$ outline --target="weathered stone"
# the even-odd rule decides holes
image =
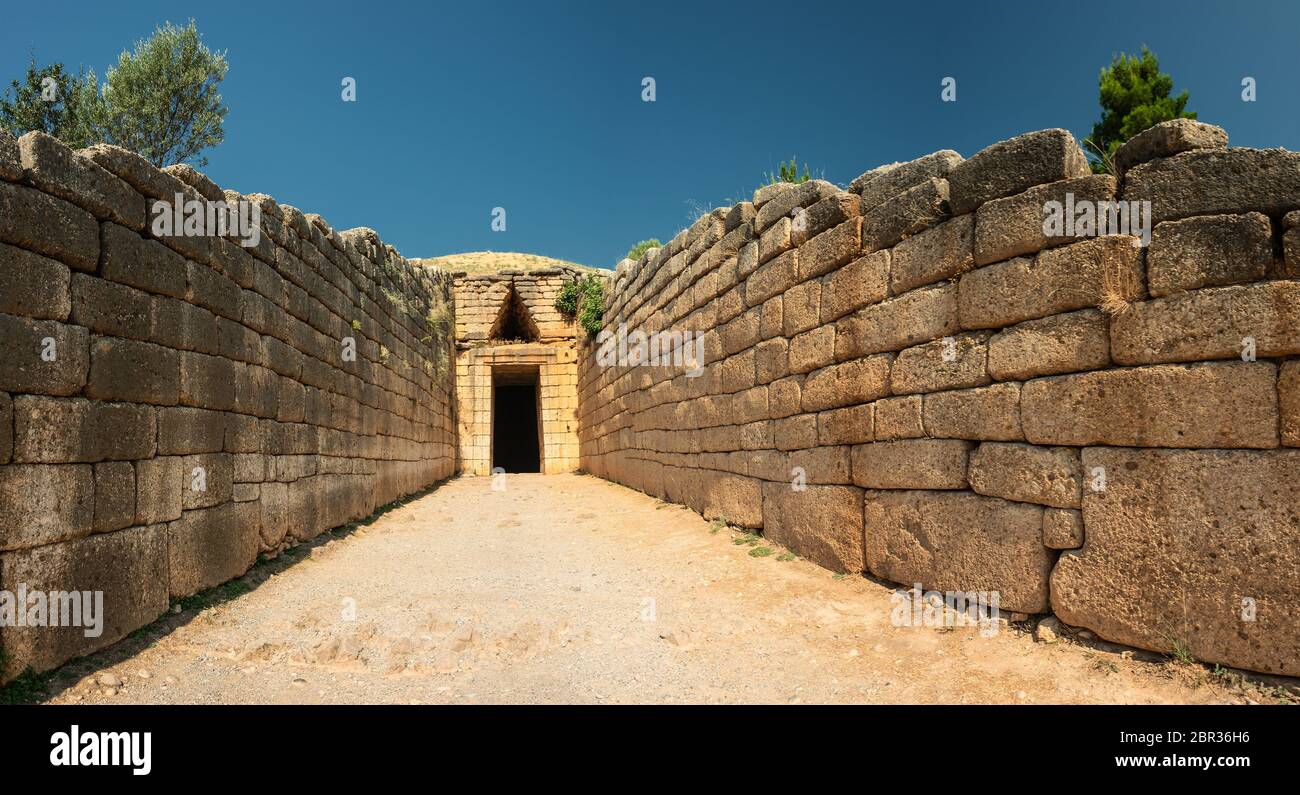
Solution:
[[[71,322],[85,327],[98,334],[146,341],[151,337],[153,304],[148,294],[127,286],[86,274],[76,273],[71,277]]]
[[[86,382],[89,365],[89,336],[86,329],[53,321],[33,320],[0,314],[0,390],[61,396],[79,393]]]
[[[182,512],[182,493],[184,477],[184,458],[177,456],[162,456],[135,462],[137,487],[136,508],[136,524],[152,524],[178,519]]]
[[[752,528],[762,527],[763,522],[762,509],[762,481],[751,478],[715,472],[704,492],[702,513],[706,519],[724,518],[729,525]]]
[[[967,461],[972,443],[960,440],[934,439],[911,439],[856,445],[852,451],[852,466],[853,482],[857,485],[873,489],[965,489],[967,484]]]
[[[0,242],[0,313],[39,319],[66,320],[70,311],[70,272],[67,266],[54,260]]]
[[[134,524],[136,494],[135,471],[131,462],[98,463],[94,465],[94,504],[92,530],[97,533],[111,532]]]
[[[1043,543],[1046,548],[1060,550],[1077,549],[1083,546],[1085,539],[1083,516],[1080,510],[1064,509],[1045,509],[1043,517]]]
[[[746,306],[754,306],[782,293],[797,282],[797,251],[789,251],[757,268],[748,278],[745,283]]]
[[[1153,223],[1199,215],[1236,214],[1258,211],[1273,217],[1300,207],[1300,154],[1279,149],[1263,150],[1236,148],[1225,150],[1195,150],[1141,164],[1127,172],[1122,193],[1126,201],[1151,201]]]
[[[261,497],[258,503],[259,508],[261,548],[268,551],[278,548],[288,534],[290,518],[288,511],[288,484],[273,482],[261,483]]]
[[[217,507],[187,511],[177,520],[167,524],[170,592],[171,597],[187,596],[243,574],[255,562],[259,547],[260,516],[257,504],[228,502]]]
[[[869,172],[858,179],[849,188],[862,196],[862,212],[874,209],[887,201],[932,178],[943,178],[963,159],[956,151],[942,150],[909,162],[899,163]]]
[[[979,268],[964,274],[959,283],[959,314],[962,328],[1001,328],[1023,321],[1083,308],[1106,307],[1118,311],[1127,303],[1145,297],[1142,251],[1135,244],[1137,238],[1109,236],[1044,251],[1032,259],[1018,258]]]
[[[884,579],[905,584],[921,583],[924,589],[967,592],[998,591],[1000,609],[1028,613],[1046,612],[1049,596],[1048,583],[1055,555],[1041,544],[1042,507],[960,492],[930,491],[868,491],[865,498],[866,562],[871,573]]]
[[[156,420],[153,408],[131,404],[91,401],[80,398],[65,399],[24,395],[14,398],[14,461],[36,463],[96,462],[106,460],[128,460],[151,457],[156,451]]]
[[[217,453],[185,456],[182,462],[183,479],[182,498],[182,506],[184,510],[212,507],[230,501],[232,492],[233,476],[233,463],[230,454]]]
[[[822,284],[820,280],[814,279],[796,285],[787,290],[783,296],[783,333],[787,338],[820,326],[820,307],[822,291]]]
[[[901,296],[870,306],[837,322],[835,353],[838,361],[873,353],[895,351],[955,333],[958,329],[958,285],[946,285],[911,291]]]
[[[945,179],[931,178],[883,202],[863,215],[861,226],[861,250],[866,253],[890,247],[910,236],[936,225],[949,216],[949,185]]]
[[[144,238],[129,229],[107,221],[102,227],[100,258],[100,275],[104,278],[149,292],[179,298],[186,297],[186,259],[157,241]]]
[[[179,402],[184,405],[223,411],[233,410],[235,404],[236,384],[235,363],[227,359],[190,352],[182,352],[180,363],[180,391]]]
[[[756,192],[754,203],[758,209],[754,224],[756,231],[762,232],[783,216],[788,216],[798,208],[810,206],[820,200],[841,192],[836,186],[823,180],[808,180],[789,189],[782,189],[763,196],[766,201],[760,202]]]
[[[145,214],[145,200],[132,187],[87,158],[81,157],[56,138],[40,131],[25,133],[18,141],[25,176],[34,185],[44,191],[88,209],[98,217],[116,222],[137,231],[144,228]]]
[[[1040,376],[1107,368],[1110,364],[1109,328],[1105,314],[1098,310],[1082,310],[1019,323],[994,335],[988,344],[988,372],[996,380],[1026,380]]]
[[[988,201],[1022,192],[1036,185],[1085,176],[1091,173],[1086,158],[1071,133],[1062,129],[1050,129],[1021,135],[992,145],[953,167],[949,172],[952,212],[956,214],[968,213]]]
[[[788,371],[796,373],[807,373],[834,363],[835,329],[829,326],[823,326],[794,337],[789,343]],[[777,340],[771,340],[767,342],[777,342]]]
[[[12,457],[13,443],[12,431],[13,423],[12,400],[8,394],[0,392],[0,465],[9,463]]]
[[[860,573],[864,570],[863,551],[862,490],[851,486],[824,486],[810,485],[800,491],[793,490],[788,482],[763,484],[764,536],[799,555],[833,571],[845,573]]]
[[[800,245],[828,230],[838,226],[855,217],[860,215],[860,197],[852,193],[836,193],[820,200],[805,209],[795,211],[792,220],[792,242],[796,245]]]
[[[14,465],[0,467],[0,550],[11,550],[42,545],[86,535],[91,531],[94,505],[94,490],[92,468],[87,465]]]
[[[1256,357],[1278,357],[1300,353],[1300,281],[1271,281],[1248,285],[1203,289],[1134,304],[1111,320],[1111,351],[1115,362],[1121,364],[1145,364],[1227,358],[1243,358],[1252,351]]]
[[[820,323],[827,324],[850,312],[884,300],[887,294],[891,255],[890,250],[882,250],[857,259],[836,271],[826,279],[822,290]]]
[[[1281,364],[1278,385],[1279,398],[1281,443],[1286,446],[1300,447],[1300,361],[1292,360]]]
[[[825,367],[808,375],[802,387],[802,409],[806,412],[815,412],[827,409],[869,402],[889,394],[889,373],[892,356],[886,354],[868,357]]]
[[[979,332],[951,336],[903,350],[896,358],[891,373],[891,388],[894,394],[908,394],[982,386],[991,383],[986,367],[988,332]]]
[[[162,526],[140,527],[0,555],[0,579],[10,587],[23,582],[30,593],[57,591],[102,594],[101,611],[96,612],[97,635],[88,638],[87,628],[72,621],[61,627],[6,626],[0,629],[0,643],[6,650],[7,667],[0,672],[0,680],[13,677],[29,666],[37,672],[53,669],[67,660],[91,653],[114,643],[163,614],[168,606],[166,540]],[[70,603],[66,603],[71,617],[77,615]]]
[[[1081,499],[1082,479],[1078,450],[1066,447],[1040,447],[1027,444],[984,442],[971,454],[969,478],[972,489],[978,493],[1020,502],[1027,502],[1061,508],[1079,508]]]
[[[226,198],[224,192],[211,180],[203,174],[187,164],[182,163],[168,166],[162,169],[163,172],[176,178],[187,184],[205,198],[211,201],[222,201]],[[302,234],[306,231],[304,218],[299,231],[305,238],[310,239],[310,234]],[[302,220],[302,215],[299,211],[296,216]],[[289,205],[282,205],[282,208],[289,208]]]
[[[874,439],[881,441],[921,437],[925,435],[922,422],[922,395],[911,395],[903,397],[884,399],[875,402],[874,426]]]
[[[1050,247],[1076,242],[1081,238],[1100,234],[1101,229],[1076,229],[1077,236],[1066,234],[1075,223],[1069,210],[1085,202],[1096,203],[1113,201],[1116,193],[1116,179],[1108,175],[1091,175],[1033,187],[1017,195],[991,201],[981,206],[975,214],[974,262],[981,265],[1037,252]],[[1053,210],[1049,209],[1050,203],[1056,203],[1055,209],[1062,221],[1059,235],[1048,235],[1045,230]]]
[[[93,271],[97,264],[99,249],[99,226],[91,214],[69,203],[31,188],[0,182],[0,240],[63,262],[74,269]]]
[[[1037,379],[1024,384],[1022,404],[1026,440],[1036,444],[1085,446],[1094,444],[1148,447],[1198,448],[1270,448],[1278,446],[1277,369],[1271,362],[1243,363],[1238,362],[1129,368]]]
[[[822,446],[833,445],[856,444],[873,440],[874,403],[824,411],[817,415],[817,443]]]
[[[811,448],[817,446],[817,423],[815,414],[802,414],[774,421],[774,445],[779,450],[785,451]]]
[[[1052,610],[1067,624],[1085,627],[1109,640],[1167,653],[1178,643],[1198,660],[1293,676],[1300,675],[1300,607],[1300,524],[1296,506],[1300,504],[1300,451],[1249,452],[1217,450],[1179,451],[1090,448],[1083,451],[1084,470],[1102,467],[1108,475],[1105,490],[1085,492],[1082,510],[1088,539],[1081,550],[1062,554],[1052,575]]]
[[[91,364],[85,392],[86,397],[102,400],[116,400],[167,406],[176,404],[179,396],[180,380],[180,356],[176,351],[154,344],[112,337],[96,337],[90,347]]]
[[[1025,438],[1021,424],[1020,394],[1021,388],[1019,383],[1004,383],[975,389],[941,392],[924,395],[923,420],[926,433],[932,437],[1000,441],[1021,441]]]
[[[224,446],[228,414],[189,407],[172,407],[159,410],[158,455],[180,455],[222,452]]]
[[[1155,227],[1147,255],[1147,272],[1150,295],[1157,297],[1208,286],[1221,286],[1263,279],[1274,261],[1270,218],[1257,212],[1240,215],[1204,216],[1162,223]]]
[[[893,250],[892,268],[890,274],[890,291],[897,295],[917,287],[949,279],[973,267],[973,252],[975,229],[975,214],[966,214],[944,222],[900,242]]]
[[[775,222],[772,226],[762,233],[757,242],[757,261],[753,263],[754,267],[763,264],[794,247],[793,224],[792,219],[784,217]]]
[[[798,278],[804,280],[823,275],[839,268],[852,260],[857,256],[860,246],[860,230],[862,222],[860,218],[854,217],[817,235],[803,244],[799,250],[798,263]]]
[[[1186,151],[1198,149],[1227,149],[1228,135],[1222,128],[1189,119],[1175,119],[1159,123],[1134,136],[1117,149],[1112,159],[1120,175],[1137,165],[1158,158],[1168,157]]]
[[[16,138],[6,130],[0,129],[0,180],[15,182],[20,181],[23,176],[20,156]]]
[[[187,186],[179,180],[158,168],[137,153],[111,144],[100,143],[77,151],[78,155],[89,159],[126,182],[143,196],[173,202],[177,193],[187,193]]]

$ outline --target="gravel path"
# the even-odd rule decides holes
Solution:
[[[717,529],[690,511],[589,476],[510,475],[505,491],[493,491],[490,478],[458,478],[354,531],[297,548],[290,558],[259,567],[228,590],[238,594],[214,606],[184,611],[94,657],[71,664],[55,675],[51,699],[55,703],[672,703],[759,702],[1148,703],[1240,700],[1234,692],[1169,675],[1169,667],[1071,641],[1042,645],[1014,625],[983,638],[977,628],[892,627],[890,587],[864,578],[835,576],[778,548],[764,558],[728,528]]]

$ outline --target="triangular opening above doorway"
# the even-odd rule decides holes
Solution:
[[[502,302],[489,335],[489,340],[516,342],[536,342],[539,338],[539,329],[527,307],[512,284]]]

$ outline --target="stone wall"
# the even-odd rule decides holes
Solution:
[[[39,671],[111,643],[162,615],[170,601],[241,575],[262,555],[372,513],[375,508],[447,477],[455,470],[454,368],[449,366],[450,330],[431,327],[431,318],[450,307],[451,277],[438,269],[413,267],[367,228],[336,232],[322,219],[260,195],[246,197],[221,189],[188,166],[158,170],[133,153],[103,145],[74,153],[51,137],[33,132],[18,140],[0,134],[0,590],[103,591],[105,619],[102,636],[88,639],[81,628],[3,627],[0,636],[7,662],[0,676],[12,676],[28,665]],[[245,248],[230,237],[154,233],[153,200],[171,201],[178,192],[190,203],[251,201],[261,210],[258,245]]]
[[[762,187],[750,201],[708,213],[664,247],[618,265],[605,330],[703,332],[705,365],[697,378],[677,367],[603,366],[592,343],[579,356],[579,429],[583,469],[763,534],[822,566],[935,590],[1000,591],[1002,611],[1048,613],[1114,641],[1168,653],[1178,643],[1199,659],[1260,671],[1300,675],[1300,283],[1300,155],[1280,150],[1229,149],[1222,129],[1175,121],[1138,136],[1119,153],[1120,176],[1092,175],[1073,137],[1063,129],[1035,132],[990,146],[967,160],[949,150],[868,171],[843,190],[823,181]],[[1043,226],[1048,205],[1075,200],[1150,201],[1150,246],[1131,236],[1069,236]]]

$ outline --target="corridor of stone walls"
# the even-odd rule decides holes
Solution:
[[[162,169],[109,144],[76,151],[39,132],[0,142],[0,587],[104,592],[104,632],[92,639],[75,627],[0,626],[1,679],[49,671],[52,701],[814,701],[1175,702],[1242,700],[1242,692],[1160,676],[1168,654],[1272,677],[1300,677],[1300,170],[1297,153],[1229,147],[1225,130],[1184,119],[1141,133],[1117,152],[1118,174],[1094,174],[1066,130],[1029,132],[965,157],[948,150],[867,171],[844,188],[818,179],[760,187],[751,200],[706,213],[666,244],[603,273],[562,266],[458,273],[406,259],[369,228],[346,230],[262,194],[227,192],[187,165]],[[199,207],[250,202],[261,211],[258,241],[156,233],[149,208],[179,194]],[[594,272],[605,286],[603,329],[592,335],[556,306],[561,290]],[[1074,222],[1121,200],[1135,225],[1103,232]],[[1069,225],[1052,229],[1044,217],[1069,207]],[[967,612],[965,596],[992,596]]]

